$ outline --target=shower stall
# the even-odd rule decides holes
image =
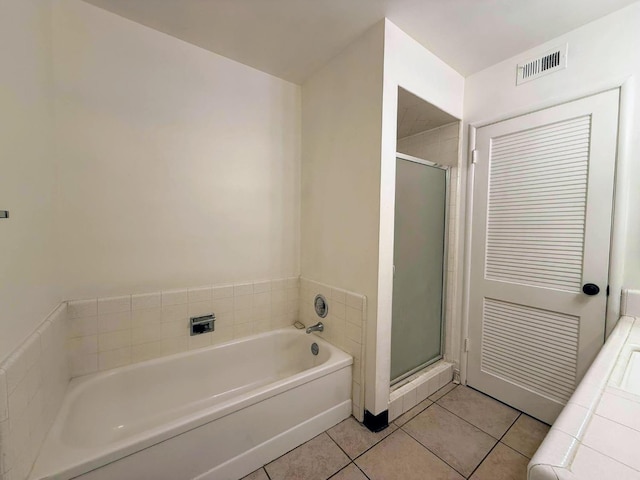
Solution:
[[[449,168],[415,157],[398,153],[396,163],[396,190],[395,213],[393,298],[391,348],[391,385],[395,384],[442,358],[443,346],[443,329],[446,274],[447,242],[447,215],[449,176]]]

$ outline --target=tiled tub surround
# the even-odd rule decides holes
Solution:
[[[324,331],[315,333],[348,353],[353,357],[353,383],[352,388],[353,416],[362,423],[364,412],[364,376],[363,361],[365,352],[366,298],[362,295],[303,278],[300,278],[300,321],[307,326],[313,325],[320,321],[325,325]],[[324,318],[318,317],[314,309],[314,299],[319,293],[326,298],[328,305],[328,315]]]
[[[59,413],[45,441],[30,479],[54,478],[61,480],[80,478],[84,480],[133,479],[178,480],[236,480],[349,417],[351,410],[351,357],[329,343],[290,326],[286,328],[200,349],[77,378],[72,380]],[[314,341],[320,346],[317,357],[310,350]]]
[[[529,480],[610,479],[623,480],[640,479],[640,391],[624,383],[629,382],[628,373],[635,375],[630,379],[640,384],[637,377],[640,370],[630,371],[632,353],[640,351],[640,319],[624,315],[620,320],[598,355],[529,464]]]
[[[32,335],[0,365],[0,480],[22,480],[26,479],[48,430],[52,424],[62,402],[70,378],[65,349],[67,321],[67,305],[63,304],[54,310]]]
[[[74,377],[225,342],[230,340],[289,326],[298,319],[298,303],[299,281],[297,277],[231,285],[211,286],[114,297],[72,301],[68,302],[69,325],[68,332],[68,351],[71,376]],[[216,313],[215,332],[194,336],[189,336],[189,317]]]

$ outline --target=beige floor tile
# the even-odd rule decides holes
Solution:
[[[503,444],[499,443],[469,479],[474,480],[527,480],[527,467],[529,459]]]
[[[504,436],[502,442],[524,455],[531,458],[542,442],[551,427],[525,414],[522,414]]]
[[[428,407],[434,403],[430,399],[425,399],[417,405],[394,420],[394,422],[397,426],[401,426],[405,424]]]
[[[519,414],[519,412],[473,389],[463,386],[459,386],[436,402],[441,406],[479,428],[499,440],[517,418]]]
[[[466,477],[470,475],[495,445],[498,441],[486,433],[439,406],[434,404],[403,426],[404,430],[444,461]]]
[[[438,400],[451,391],[456,388],[457,384],[451,383],[449,383],[428,397],[428,399],[434,402]]]
[[[261,468],[244,477],[243,478],[242,480],[269,480],[269,478],[263,468]]]
[[[350,460],[325,432],[318,436],[272,462],[264,467],[271,480],[325,480],[348,464]]]
[[[464,478],[402,430],[397,430],[390,435],[356,460],[355,462],[364,472],[369,479],[374,480],[460,480]]]
[[[367,480],[367,478],[362,472],[355,464],[352,463],[340,471],[335,475],[331,477],[331,480]]]
[[[397,426],[392,423],[384,430],[380,432],[374,433],[359,423],[354,417],[350,417],[327,431],[330,437],[348,454],[351,459],[355,459],[364,452],[396,430]]]

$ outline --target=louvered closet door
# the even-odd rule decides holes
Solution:
[[[469,326],[468,384],[548,423],[554,420],[602,345],[604,334],[618,111],[618,94],[615,90],[480,128],[476,136],[477,162],[474,166]],[[588,283],[598,285],[601,291],[595,295],[583,294],[583,285]]]

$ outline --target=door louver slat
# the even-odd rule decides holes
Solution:
[[[508,142],[512,142],[511,135],[492,139],[489,183],[488,213],[485,276],[488,280],[515,281],[522,284],[575,291],[580,291],[582,276],[582,249],[585,229],[585,200],[587,191],[590,125],[589,115],[518,133],[517,147],[511,147],[499,156],[492,153]],[[541,129],[550,135],[554,132],[571,132],[572,137],[564,144],[562,135],[552,137],[552,147],[546,148],[543,137],[539,135]],[[549,267],[549,254],[559,254],[567,261],[556,267]],[[574,153],[567,162],[559,161],[568,149],[577,149],[581,154]],[[528,163],[523,163],[521,153],[536,150],[536,158],[531,157]],[[542,154],[548,150],[549,156]],[[512,210],[506,214],[505,208]],[[514,213],[515,205],[519,209]]]
[[[562,402],[567,402],[575,387],[579,321],[578,317],[510,303],[485,297],[483,312],[484,323],[482,341],[481,369],[487,373],[497,376],[525,388]]]

